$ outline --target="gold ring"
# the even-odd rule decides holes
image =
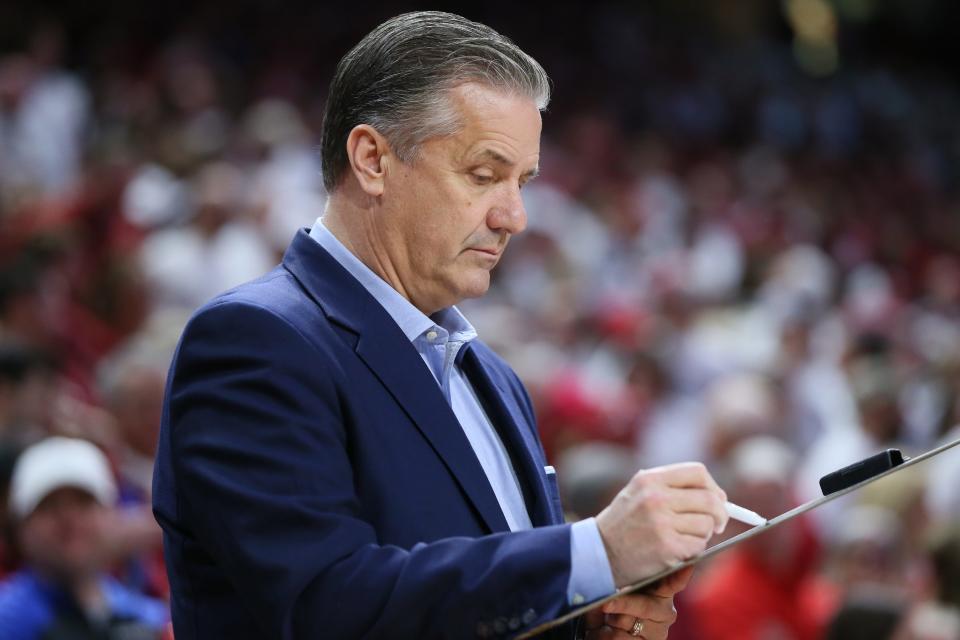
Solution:
[[[643,631],[644,625],[644,621],[639,618],[637,618],[629,634],[634,637],[639,637]]]

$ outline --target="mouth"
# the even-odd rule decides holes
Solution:
[[[502,250],[497,248],[492,248],[488,249],[482,248],[472,248],[469,250],[485,254],[494,257],[500,257]]]
[[[498,264],[502,254],[502,249],[469,248],[468,251],[477,256],[476,260],[480,261],[487,268],[491,268],[497,264]]]

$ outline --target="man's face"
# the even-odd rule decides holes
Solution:
[[[67,578],[92,572],[100,568],[107,510],[88,493],[80,489],[65,487],[53,491],[42,500],[37,507],[20,525],[19,537],[27,563],[44,572],[59,578]]]
[[[526,214],[520,196],[521,187],[537,173],[541,117],[534,101],[472,83],[461,85],[451,91],[451,104],[459,112],[463,126],[457,134],[430,139],[421,145],[417,158],[407,163],[395,161],[387,165],[381,202],[384,208],[374,230],[386,252],[390,265],[383,265],[414,305],[428,314],[467,298],[484,295],[490,285],[490,272],[499,260],[510,237],[526,228]]]

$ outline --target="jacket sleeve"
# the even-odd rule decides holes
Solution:
[[[293,324],[269,309],[236,301],[220,303],[201,312],[188,325],[173,365],[168,392],[168,434],[176,494],[176,519],[205,548],[269,638],[421,638],[496,637],[514,634],[563,613],[570,568],[570,532],[566,525],[474,538],[448,538],[407,549],[379,544],[374,529],[361,518],[353,484],[348,407],[341,402],[347,382],[329,348],[302,335]]]

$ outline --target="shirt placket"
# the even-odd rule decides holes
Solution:
[[[443,329],[439,327],[432,327],[425,335],[432,364],[431,366],[437,379],[445,398],[449,405],[450,401],[449,369],[448,367],[449,355],[449,346],[448,333]]]

